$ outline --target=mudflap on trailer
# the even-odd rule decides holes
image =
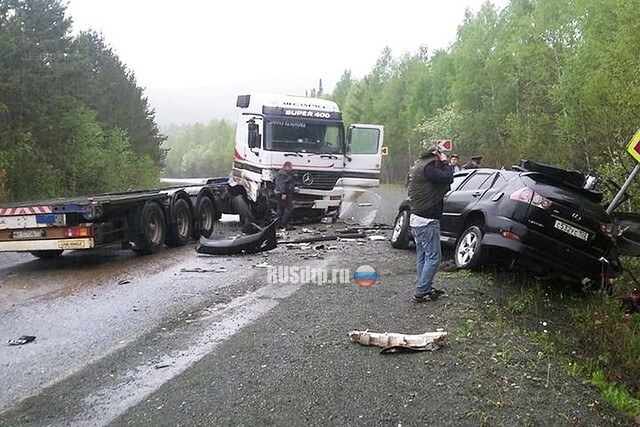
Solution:
[[[273,249],[277,246],[276,233],[276,224],[277,220],[273,220],[269,225],[258,232],[250,235],[240,236],[231,239],[213,240],[202,237],[196,247],[196,253],[214,255],[230,255],[244,253],[254,253],[266,251]]]

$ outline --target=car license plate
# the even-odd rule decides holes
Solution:
[[[28,239],[39,238],[44,237],[45,232],[43,231],[45,230],[20,230],[16,231],[13,231],[11,236],[15,239]]]
[[[562,221],[556,220],[554,226],[555,228],[584,241],[587,241],[589,237],[589,233],[572,226]]]

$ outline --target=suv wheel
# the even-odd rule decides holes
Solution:
[[[409,247],[410,237],[410,225],[409,223],[410,215],[408,210],[404,210],[399,212],[395,220],[395,221],[390,241],[393,248],[400,249],[406,249]]]
[[[482,257],[483,253],[482,243],[483,233],[480,227],[472,225],[463,232],[456,244],[454,256],[456,267],[461,268],[478,269],[482,264]]]

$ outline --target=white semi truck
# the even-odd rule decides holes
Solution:
[[[316,217],[337,211],[345,196],[361,193],[379,185],[383,136],[383,126],[354,124],[345,129],[338,106],[333,102],[321,99],[276,95],[244,95],[238,97],[237,105],[241,110],[238,121],[231,177],[196,180],[164,180],[167,188],[23,202],[0,205],[0,252],[30,252],[40,258],[58,257],[66,250],[80,250],[120,244],[143,254],[156,253],[164,244],[178,246],[200,236],[208,237],[222,213],[239,213],[246,229],[253,223],[266,223],[272,218],[275,201],[273,197],[275,174],[287,160],[293,164],[298,187],[293,204],[300,215]]]
[[[271,207],[275,175],[287,160],[292,163],[299,191],[294,195],[294,205],[298,215],[317,218],[329,213],[336,213],[344,197],[350,194],[368,190],[379,186],[384,127],[377,125],[354,124],[345,129],[340,110],[335,102],[323,99],[268,94],[240,95],[237,100],[237,105],[241,110],[237,124],[233,169],[230,184],[241,187],[252,211],[259,216]]]

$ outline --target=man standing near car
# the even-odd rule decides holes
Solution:
[[[451,155],[449,162],[451,166],[452,170],[454,174],[460,171],[461,171],[461,169],[459,165],[459,156],[456,154],[452,154],[454,155]]]
[[[421,155],[417,163],[411,168],[410,175],[409,192],[411,212],[410,219],[410,224],[416,245],[417,267],[417,279],[413,301],[418,302],[435,301],[442,292],[433,287],[433,281],[441,259],[440,232],[440,225],[439,221],[442,216],[444,204],[444,196],[448,192],[453,181],[453,172],[446,155],[434,147]]]
[[[469,161],[462,166],[462,169],[468,170],[471,169],[476,169],[480,168],[480,164],[483,157],[478,155],[474,156],[472,156]]]
[[[293,205],[292,194],[294,193],[295,185],[292,172],[293,168],[292,163],[287,161],[283,164],[283,168],[276,173],[275,182],[274,194],[277,200],[278,206],[278,223],[277,227],[281,229],[288,229],[288,221],[293,209]]]

